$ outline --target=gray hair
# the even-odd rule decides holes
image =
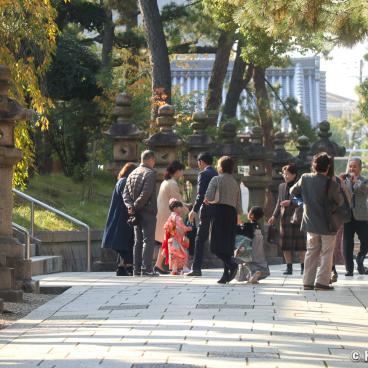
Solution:
[[[357,162],[361,169],[363,165],[363,164],[361,159],[358,157],[353,157],[349,159],[349,164],[354,161]]]
[[[142,162],[146,161],[155,157],[155,153],[153,151],[149,150],[146,150],[142,152],[141,156],[141,160]]]

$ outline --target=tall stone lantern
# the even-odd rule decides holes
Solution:
[[[296,158],[296,164],[298,169],[298,173],[300,177],[303,173],[311,172],[310,171],[311,164],[310,161],[311,161],[310,152],[311,146],[309,138],[305,136],[300,136],[297,141],[297,148],[299,152]]]
[[[149,149],[155,152],[156,160],[157,180],[157,184],[162,182],[165,169],[169,163],[178,158],[178,150],[183,143],[180,137],[172,130],[176,122],[174,115],[175,113],[173,106],[166,104],[159,108],[156,123],[159,129],[159,131],[148,138],[145,142],[148,148]]]
[[[198,157],[201,152],[212,151],[214,143],[214,141],[205,131],[208,124],[208,118],[205,112],[198,111],[193,113],[191,127],[194,133],[189,136],[186,141],[186,145],[188,149],[188,163],[189,169],[185,173],[185,179],[191,183],[192,189],[192,195],[191,202],[194,202],[195,197],[197,189],[198,163],[197,164]]]
[[[217,150],[219,155],[225,155],[229,156],[236,162],[235,167],[239,164],[239,162],[243,155],[243,148],[240,142],[237,137],[237,129],[235,124],[228,122],[221,127],[220,134],[223,144],[219,145]]]
[[[112,173],[117,174],[123,165],[128,162],[139,162],[139,144],[142,140],[145,134],[137,128],[136,124],[132,120],[133,115],[132,104],[132,96],[126,93],[121,93],[116,96],[116,103],[113,114],[115,121],[104,134],[110,137],[113,141],[113,162],[108,166],[108,170],[114,172]]]
[[[23,288],[32,283],[31,278],[31,260],[25,260],[25,252],[24,245],[20,244],[13,236],[12,225],[13,196],[12,190],[13,167],[22,159],[22,152],[15,147],[14,134],[15,121],[19,120],[23,120],[31,117],[32,112],[23,108],[15,101],[9,98],[8,94],[11,81],[10,69],[5,66],[0,65],[0,298],[10,301],[23,301]]]

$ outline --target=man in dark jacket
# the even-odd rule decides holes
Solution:
[[[212,178],[217,175],[217,171],[212,167],[213,159],[212,155],[208,153],[201,153],[198,157],[198,166],[201,171],[198,176],[197,195],[193,209],[189,214],[189,221],[194,222],[195,214],[199,212],[199,222],[198,229],[195,241],[194,259],[192,269],[193,270],[186,275],[188,276],[201,276],[201,271],[203,260],[203,255],[204,245],[207,240],[209,235],[210,219],[210,207],[203,204],[204,197],[206,193],[209,184]]]
[[[134,276],[156,276],[152,269],[152,261],[154,250],[157,207],[156,190],[156,173],[153,169],[155,165],[155,159],[154,152],[150,151],[144,151],[141,156],[141,165],[129,175],[123,194],[123,199],[130,215],[135,217],[134,226],[134,230],[135,240],[133,252],[134,272]]]

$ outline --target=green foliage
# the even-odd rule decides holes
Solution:
[[[98,172],[92,182],[94,189],[93,196],[89,199],[85,198],[86,184],[82,182],[76,182],[71,179],[61,174],[43,175],[35,175],[30,181],[26,193],[37,198],[46,203],[86,223],[95,229],[104,229],[110,202],[111,196],[116,180],[112,175]],[[69,230],[75,228],[74,225],[36,206],[36,229],[41,230]],[[26,204],[16,199],[13,215],[16,222],[20,224],[29,225],[29,211]]]
[[[55,54],[52,59],[52,63],[46,75],[47,89],[50,97],[56,100],[70,100],[74,98],[86,100],[90,100],[100,93],[101,91],[97,84],[96,76],[101,66],[101,62],[97,57],[88,47],[83,45],[74,32],[66,30],[61,35],[58,40],[57,49]]]

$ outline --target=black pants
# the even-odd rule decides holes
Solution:
[[[224,265],[224,273],[228,273],[231,269],[237,265],[233,260],[233,257],[230,255],[224,254],[220,254],[216,253],[215,255],[223,261]]]
[[[211,217],[207,210],[204,214],[202,210],[201,210],[199,223],[195,240],[195,244],[193,264],[192,269],[196,271],[201,271],[203,263],[203,258],[204,248],[205,244],[208,239],[209,235],[209,230],[211,221]]]
[[[364,259],[368,252],[368,221],[358,221],[353,218],[349,223],[344,224],[343,247],[344,254],[345,260],[346,272],[353,272],[354,268],[353,258],[354,248],[354,236],[356,232],[360,241],[360,250],[357,256],[357,263],[363,263]]]

